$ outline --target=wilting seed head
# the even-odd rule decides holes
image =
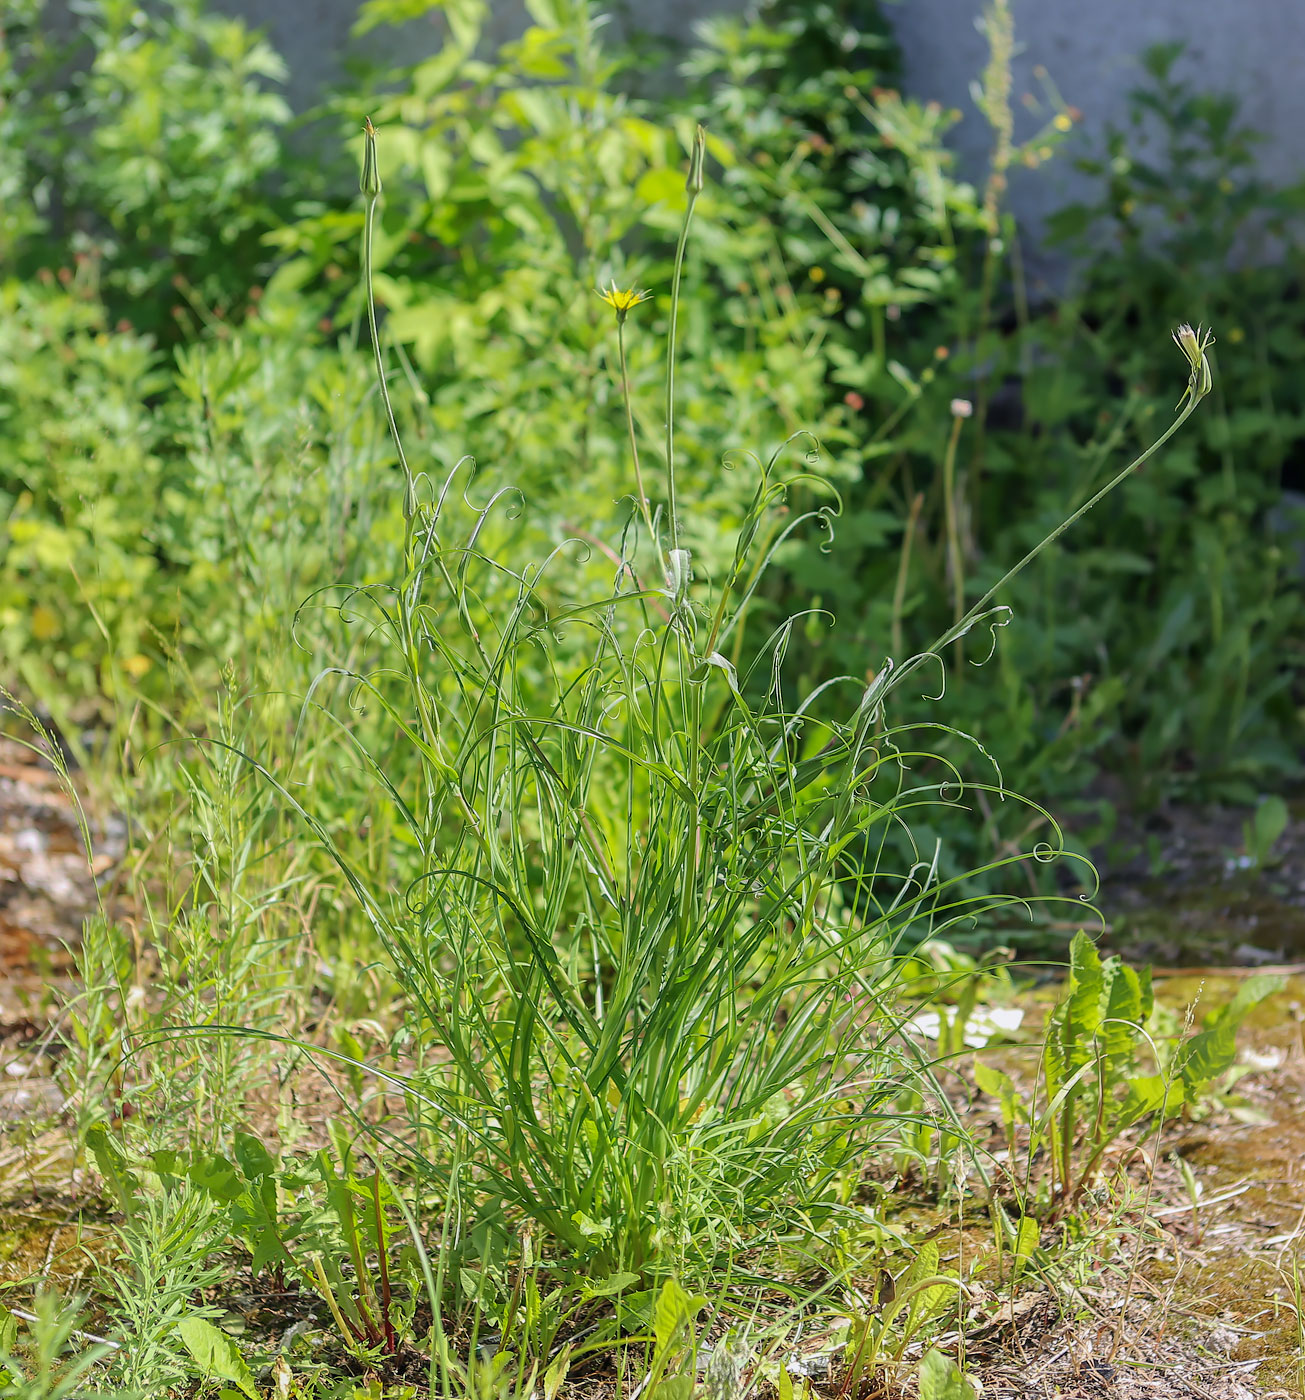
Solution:
[[[360,191],[369,199],[374,199],[380,194],[382,187],[378,169],[376,154],[376,131],[369,117],[364,117],[364,128],[365,139],[363,165],[360,180]]]
[[[598,288],[597,292],[601,299],[614,309],[619,323],[624,323],[629,311],[649,298],[651,293],[645,290],[619,290],[613,280],[608,289]]]
[[[1199,326],[1195,330],[1187,323],[1183,323],[1172,332],[1173,339],[1188,361],[1190,368],[1189,382],[1183,397],[1179,402],[1179,407],[1190,394],[1194,401],[1198,401],[1211,391],[1212,385],[1212,373],[1205,352],[1215,339],[1212,332]]]

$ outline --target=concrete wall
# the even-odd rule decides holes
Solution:
[[[1231,90],[1243,96],[1245,120],[1267,134],[1262,153],[1265,171],[1282,182],[1305,175],[1305,0],[1080,0],[1013,0],[1017,37],[1014,96],[1036,89],[1033,67],[1045,64],[1066,100],[1083,111],[1086,120],[1058,160],[1036,172],[1016,171],[1012,179],[1011,201],[1036,242],[1036,230],[1044,213],[1084,193],[1083,179],[1072,170],[1072,155],[1098,147],[1106,121],[1123,119],[1126,94],[1140,79],[1137,54],[1153,42],[1186,38],[1189,47],[1180,69],[1208,89]],[[975,24],[983,0],[885,0],[903,46],[909,90],[923,98],[935,98],[966,113],[954,133],[954,143],[971,169],[980,169],[990,136],[970,97],[969,85],[983,67],[987,48]],[[337,78],[359,0],[209,0],[264,27],[293,68],[292,97],[299,106]],[[694,19],[718,9],[742,9],[744,0],[610,0],[617,34],[630,24],[689,39]],[[434,16],[385,41],[396,56],[408,57],[439,46],[443,21]],[[505,38],[525,23],[521,0],[491,0],[495,36]]]
[[[1012,206],[1034,233],[1043,215],[1088,191],[1087,180],[1072,169],[1074,155],[1099,151],[1106,123],[1125,124],[1127,95],[1143,78],[1137,56],[1151,44],[1185,39],[1187,48],[1175,71],[1205,91],[1232,92],[1241,97],[1241,120],[1266,135],[1259,151],[1263,172],[1282,184],[1305,178],[1305,55],[1305,0],[1091,0],[1012,0],[1019,51],[1014,62],[1014,96],[1038,89],[1032,69],[1044,64],[1067,102],[1084,112],[1083,126],[1053,163],[1036,171],[1015,171],[1011,183]],[[934,96],[966,113],[953,132],[953,143],[972,168],[980,162],[991,138],[968,93],[968,86],[985,61],[986,45],[974,22],[982,7],[977,0],[901,0],[890,9],[904,53],[907,85],[920,96]]]

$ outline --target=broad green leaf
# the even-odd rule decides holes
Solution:
[[[97,1168],[116,1196],[125,1216],[132,1216],[135,1200],[140,1190],[140,1183],[137,1177],[129,1170],[125,1156],[109,1136],[104,1124],[96,1124],[87,1131],[86,1141],[96,1163]]]
[[[668,1279],[658,1294],[654,1309],[653,1328],[659,1351],[664,1356],[691,1325],[706,1301],[702,1296],[689,1296],[675,1279]]]
[[[924,1325],[947,1308],[956,1296],[956,1289],[944,1283],[937,1283],[921,1289],[912,1300],[903,1327],[904,1338],[909,1339],[915,1336]]]
[[[543,1390],[544,1400],[555,1400],[566,1378],[569,1369],[572,1349],[569,1343],[549,1365],[543,1378]]]
[[[976,1391],[953,1361],[932,1348],[922,1359],[919,1375],[919,1400],[976,1400]]]
[[[170,1191],[181,1189],[183,1178],[187,1177],[191,1163],[189,1156],[170,1149],[161,1149],[151,1153],[149,1158],[152,1170],[157,1174],[165,1189]]]
[[[1144,1027],[1151,1017],[1154,1005],[1154,996],[1151,965],[1147,965],[1138,970],[1141,1001],[1140,1022]]]
[[[1124,1057],[1132,1053],[1139,1038],[1143,1015],[1143,995],[1141,981],[1136,971],[1116,959],[1111,959],[1106,978],[1108,983],[1102,1036],[1106,1055]]]
[[[903,1290],[908,1289],[913,1285],[937,1273],[939,1261],[939,1250],[935,1241],[925,1241],[919,1248],[913,1261],[900,1285]]]
[[[919,1249],[904,1279],[898,1282],[898,1297],[908,1301],[908,1310],[903,1326],[904,1335],[909,1339],[932,1317],[949,1303],[955,1291],[946,1284],[939,1283],[920,1287],[926,1280],[939,1274],[939,1252],[936,1242],[926,1241]]]
[[[1048,1096],[1053,1097],[1059,1092],[1068,1074],[1067,1058],[1064,1050],[1065,1028],[1064,1007],[1059,1005],[1047,1017],[1044,1034],[1044,1072]]]
[[[1040,1231],[1037,1222],[1029,1216],[1022,1216],[1016,1229],[1013,1252],[1014,1258],[1014,1273],[1017,1278],[1024,1264],[1030,1259],[1040,1243]]]
[[[18,1328],[17,1319],[7,1308],[0,1304],[0,1357],[9,1356],[12,1352],[16,1342]]]
[[[1282,986],[1284,979],[1270,974],[1261,974],[1247,979],[1228,1003],[1212,1012],[1206,1019],[1206,1028],[1179,1046],[1174,1059],[1174,1067],[1181,1076],[1189,1097],[1194,1097],[1203,1087],[1231,1067],[1236,1057],[1236,1034],[1247,1013],[1259,1002]]]
[[[1020,1095],[1010,1076],[976,1057],[974,1061],[974,1075],[979,1088],[985,1093],[999,1101],[1003,1118],[1009,1129],[1016,1121],[1022,1121],[1026,1116]]]
[[[1284,986],[1284,979],[1276,974],[1261,973],[1248,978],[1241,984],[1232,999],[1223,1006],[1215,1009],[1206,1017],[1205,1026],[1211,1028],[1217,1025],[1228,1024],[1238,1028],[1248,1012],[1261,1001]]]
[[[653,1400],[692,1400],[694,1392],[693,1377],[685,1375],[679,1375],[663,1379],[651,1392]]]
[[[276,1160],[261,1139],[244,1132],[237,1132],[234,1137],[234,1154],[237,1162],[245,1176],[251,1182],[273,1175],[277,1166]]]
[[[1251,822],[1251,835],[1254,845],[1250,852],[1259,863],[1265,861],[1286,829],[1290,819],[1289,809],[1281,797],[1275,795],[1267,798],[1257,807]]]
[[[1129,1079],[1127,1093],[1115,1119],[1116,1126],[1122,1129],[1140,1121],[1151,1114],[1162,1110],[1167,1117],[1178,1109],[1186,1098],[1182,1081],[1177,1079],[1169,1084],[1167,1092],[1164,1077],[1157,1075]]]
[[[589,1282],[584,1286],[584,1294],[590,1298],[604,1298],[623,1291],[638,1282],[638,1275],[632,1273],[624,1272],[614,1274],[600,1280]]]
[[[1196,1034],[1179,1047],[1174,1062],[1189,1095],[1193,1096],[1232,1065],[1236,1055],[1236,1024],[1224,1022]]]
[[[191,1166],[188,1176],[193,1186],[218,1202],[231,1203],[239,1199],[246,1189],[232,1163],[222,1155],[216,1154],[199,1156]]]
[[[230,1382],[252,1400],[259,1400],[258,1393],[252,1374],[239,1349],[236,1341],[203,1317],[186,1317],[177,1323],[176,1330],[187,1350],[204,1375]]]
[[[658,167],[646,171],[635,184],[635,195],[640,201],[650,204],[665,203],[673,209],[683,208],[686,200],[684,176],[678,170],[668,167]]]
[[[1091,938],[1083,931],[1079,929],[1071,943],[1071,969],[1070,984],[1066,1000],[1066,1026],[1071,1044],[1095,1033],[1101,1022],[1104,980],[1101,958]]]
[[[571,1220],[586,1239],[603,1240],[609,1237],[611,1233],[611,1223],[609,1219],[595,1220],[582,1211],[575,1211]]]

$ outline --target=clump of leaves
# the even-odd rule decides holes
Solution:
[[[1104,1156],[1126,1130],[1174,1115],[1186,1105],[1194,1105],[1235,1062],[1237,1033],[1248,1011],[1281,986],[1281,978],[1265,974],[1246,979],[1228,1002],[1209,1011],[1197,1032],[1167,1044],[1148,1029],[1154,1007],[1150,968],[1133,969],[1118,954],[1103,959],[1089,935],[1079,930],[1071,944],[1069,973],[1060,997],[1047,1018],[1042,1062],[1047,1107],[1041,1113],[1018,1089],[1009,1075],[980,1061],[975,1065],[978,1087],[998,1100],[1012,1152],[1020,1124],[1029,1125],[1030,1153],[1045,1143],[1051,1160],[1054,1199],[1058,1209],[1071,1208],[1094,1181]]]

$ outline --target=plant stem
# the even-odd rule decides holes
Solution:
[[[698,192],[691,184],[687,191],[687,203],[675,257],[668,326],[665,415],[667,488],[668,504],[670,549],[678,550],[678,525],[674,465],[674,373],[676,340],[682,273],[688,237]]]
[[[386,1253],[385,1224],[381,1198],[381,1174],[378,1166],[373,1177],[373,1198],[376,1226],[378,1263],[381,1289],[380,1300],[382,1322],[387,1350],[393,1356],[397,1351],[396,1337],[391,1318],[391,1290]]]
[[[1087,501],[1064,520],[1014,565],[971,607],[961,619],[939,637],[929,650],[935,654],[965,632],[984,611],[997,594],[1049,546],[1154,455],[1179,429],[1195,409],[1199,399],[1190,397],[1182,410],[1161,436],[1118,473]]]
[[[623,317],[618,317],[617,331],[619,366],[622,390],[639,505],[651,542],[655,549],[657,542],[653,528],[648,498],[643,482],[632,403],[626,356]]]
[[[959,624],[964,612],[964,579],[958,520],[959,515],[955,481],[955,462],[963,418],[954,414],[944,459],[943,484],[949,568],[953,598],[954,625]],[[963,637],[958,636],[955,643],[958,681],[963,663]]]
[[[404,516],[410,537],[415,509],[415,489],[412,475],[402,443],[388,390],[383,355],[378,333],[373,277],[374,214],[378,195],[368,195],[366,210],[363,248],[364,266],[364,283],[366,290],[369,329],[373,347],[377,378],[390,432],[405,479]]]

